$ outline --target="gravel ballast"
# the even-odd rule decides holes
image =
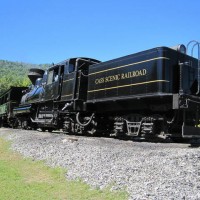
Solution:
[[[112,191],[121,189],[126,190],[129,194],[129,199],[176,199],[200,199],[200,147],[192,148],[190,144],[172,143],[155,143],[141,142],[125,141],[109,138],[98,138],[75,136],[70,136],[62,134],[45,132],[7,129],[1,127],[0,132],[0,137],[10,140],[12,144],[11,148],[20,153],[25,157],[30,157],[34,160],[43,160],[51,167],[59,166],[67,169],[66,178],[72,180],[77,179],[81,179],[85,182],[93,187],[103,189],[101,188],[110,187]]]

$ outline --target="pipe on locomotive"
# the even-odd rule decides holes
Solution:
[[[196,41],[197,40],[194,40],[190,41],[187,45],[187,52],[188,54],[189,45],[193,43],[194,43],[191,50],[191,56],[193,56],[193,51],[195,46],[198,46],[198,76],[197,74],[198,78],[197,76],[198,82],[198,88],[196,94],[198,95],[200,92],[200,42]]]
[[[76,115],[76,120],[79,125],[84,127],[89,125],[94,116],[94,112],[91,116],[92,117],[88,117],[91,119],[87,120],[89,121],[84,124],[80,122],[79,117],[80,113],[79,111]]]

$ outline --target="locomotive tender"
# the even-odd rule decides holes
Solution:
[[[69,59],[52,66],[46,71],[35,69],[30,70],[29,77],[33,84],[22,98],[20,105],[12,110],[16,119],[14,123],[26,129],[30,128],[46,130],[50,131],[60,129],[68,133],[79,134],[123,136],[138,137],[167,137],[200,138],[200,121],[199,117],[200,111],[200,60],[186,54],[186,46],[180,45],[175,49],[164,47],[159,47],[104,62],[89,58],[75,58]],[[195,45],[200,46],[198,42],[195,41],[192,51]]]

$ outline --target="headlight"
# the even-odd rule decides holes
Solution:
[[[181,53],[186,54],[186,49],[185,45],[181,44],[178,45],[173,47],[171,47],[171,48]]]

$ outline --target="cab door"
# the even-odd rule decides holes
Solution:
[[[68,62],[66,66],[65,67],[63,78],[62,92],[61,99],[61,100],[66,101],[70,101],[74,99],[74,92],[75,82],[75,78],[76,72],[73,70],[75,70],[75,66],[74,63]]]
[[[45,100],[58,100],[60,96],[62,84],[62,79],[64,70],[64,66],[62,65],[58,65],[54,67],[53,67],[48,70],[47,80],[47,84],[45,86]]]

